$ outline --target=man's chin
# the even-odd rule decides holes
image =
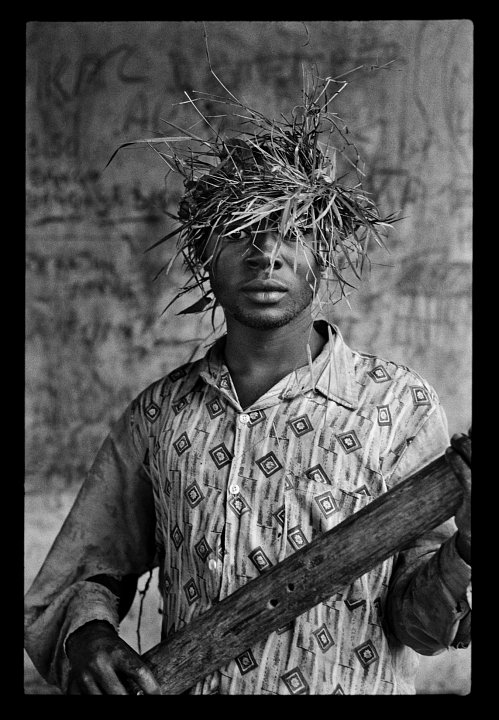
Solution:
[[[243,325],[254,329],[267,330],[275,329],[287,325],[294,317],[294,313],[288,313],[271,309],[267,309],[264,311],[253,312],[247,311],[238,311],[233,314],[234,319]]]

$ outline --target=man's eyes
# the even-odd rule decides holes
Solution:
[[[247,239],[251,237],[251,234],[247,232],[243,231],[234,231],[227,234],[223,235],[223,238],[228,242],[241,240],[243,239]]]

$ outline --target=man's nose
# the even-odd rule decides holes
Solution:
[[[277,248],[278,242],[278,236],[274,233],[258,233],[253,236],[252,242],[245,255],[245,262],[253,269],[266,269],[273,265],[273,267],[278,268],[282,266],[281,247]]]

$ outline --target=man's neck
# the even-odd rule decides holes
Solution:
[[[242,406],[248,407],[281,379],[294,370],[307,364],[310,355],[313,361],[320,352],[326,340],[315,328],[312,319],[308,313],[294,319],[285,326],[271,329],[259,329],[246,326],[231,318],[227,318],[227,333],[224,353],[226,362]]]

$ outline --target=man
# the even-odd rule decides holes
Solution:
[[[26,648],[43,676],[72,694],[160,694],[158,683],[143,661],[118,635],[118,624],[131,605],[138,576],[157,566],[163,604],[162,638],[168,636],[250,581],[444,452],[449,444],[445,416],[434,390],[416,373],[395,363],[349,349],[336,326],[311,315],[322,277],[342,283],[340,256],[351,264],[347,242],[363,225],[371,230],[384,223],[355,188],[349,193],[316,162],[326,157],[309,153],[315,139],[304,121],[300,134],[270,132],[261,140],[224,142],[216,169],[191,181],[179,211],[188,263],[200,287],[208,278],[213,298],[223,309],[227,331],[200,360],[183,365],[149,386],[130,404],[102,446],[64,525],[27,597]],[[470,644],[470,523],[470,438],[454,436],[448,456],[467,498],[456,518],[426,535],[331,597],[276,631],[191,688],[191,694],[413,694],[418,655]],[[354,248],[357,258],[363,254],[360,241]],[[204,306],[214,301],[205,291]]]

